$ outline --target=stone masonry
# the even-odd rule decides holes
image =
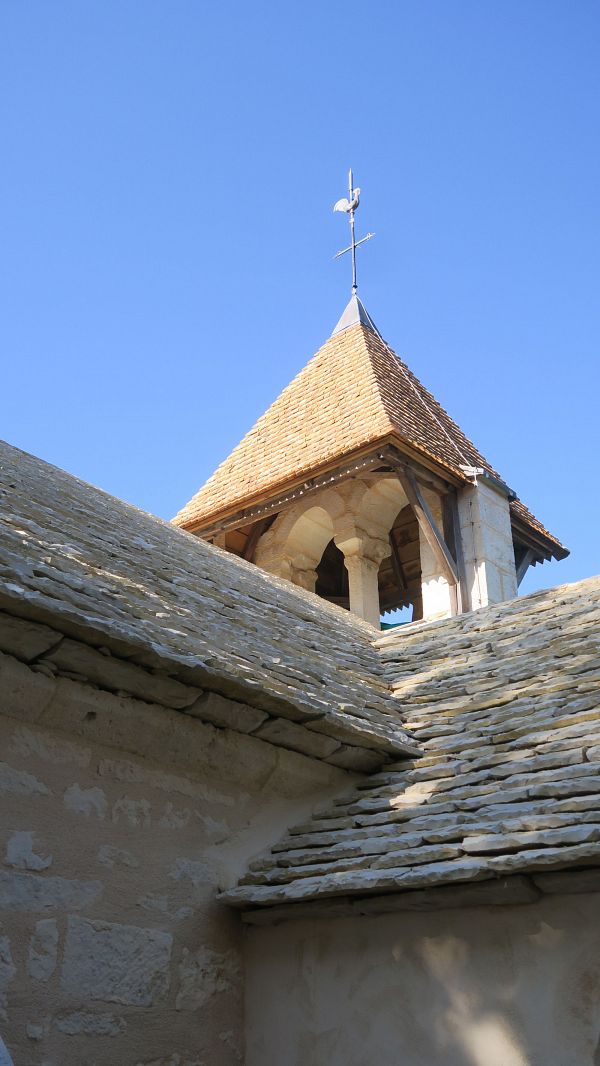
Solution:
[[[214,902],[217,891],[234,883],[252,857],[280,834],[291,821],[311,812],[315,795],[336,793],[350,778],[340,769],[131,696],[111,694],[79,680],[58,677],[46,666],[29,666],[6,654],[0,657],[0,860],[0,1032],[17,1066],[234,1066],[243,1061],[241,940],[238,921]],[[32,629],[23,623],[23,646]]]

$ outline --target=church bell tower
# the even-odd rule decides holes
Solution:
[[[352,296],[330,337],[174,520],[177,525],[351,611],[378,628],[382,613],[411,606],[413,620],[443,618],[514,597],[528,566],[568,555],[567,549],[541,525],[382,337],[356,291],[356,249],[373,235],[355,241],[354,217],[361,196],[350,175],[349,194],[333,208],[348,215],[352,243],[338,255],[350,253],[352,264]]]

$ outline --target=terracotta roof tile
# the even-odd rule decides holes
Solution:
[[[217,517],[274,494],[298,478],[308,476],[358,450],[393,436],[462,478],[461,464],[480,466],[498,478],[498,474],[426,388],[375,331],[360,324],[333,335],[285,389],[200,490],[174,518],[174,523],[188,529],[204,529]],[[564,555],[562,545],[542,526],[518,500],[512,512],[535,531],[550,539]]]

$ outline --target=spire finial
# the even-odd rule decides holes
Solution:
[[[347,213],[349,218],[351,238],[351,244],[336,254],[334,258],[338,258],[351,251],[352,271],[352,296],[357,294],[356,248],[373,237],[374,233],[369,233],[357,242],[355,238],[355,212],[359,205],[360,199],[360,188],[354,188],[352,168],[349,172],[349,195],[337,201],[333,208],[334,212],[338,211]]]

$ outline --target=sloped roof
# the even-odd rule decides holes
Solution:
[[[350,793],[292,830],[269,854],[253,863],[240,886],[222,896],[231,905],[248,907],[405,891],[475,881],[484,881],[515,873],[533,875],[534,881],[546,871],[600,864],[600,578],[593,578],[440,622],[399,629],[377,642],[388,679],[393,688],[403,717],[422,745],[423,757],[369,777]]]
[[[269,722],[241,730],[281,744],[345,766],[358,749],[367,749],[368,762],[416,749],[402,726],[372,642],[372,629],[350,614],[109,495],[36,458],[0,442],[0,611],[44,623],[79,641],[188,684],[218,692],[268,713]]]
[[[499,478],[495,470],[417,378],[383,340],[361,302],[353,296],[332,336],[291,382],[203,486],[172,521],[188,530],[200,530],[218,517],[273,494],[285,486],[369,446],[393,438],[426,456],[463,480],[461,465],[480,466]],[[563,547],[519,501],[513,506],[520,519],[557,546],[559,556],[567,553]]]

